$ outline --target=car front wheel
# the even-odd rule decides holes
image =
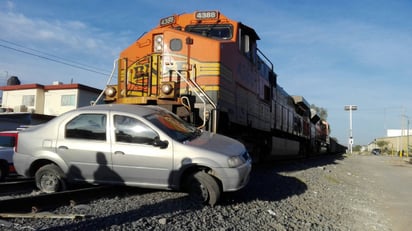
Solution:
[[[51,193],[60,191],[64,191],[66,188],[65,176],[63,172],[57,165],[53,164],[48,164],[38,169],[38,170],[35,175],[36,186],[42,191],[47,193]]]
[[[220,198],[221,190],[217,181],[215,178],[203,171],[199,171],[189,176],[186,185],[187,190],[189,194],[190,199],[198,203],[204,204],[208,204],[214,206],[219,199]]]

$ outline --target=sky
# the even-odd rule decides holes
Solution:
[[[55,81],[66,83],[78,83],[103,89],[113,68],[113,63],[120,53],[144,33],[158,25],[160,19],[174,14],[191,13],[197,10],[218,10],[229,18],[239,21],[255,29],[259,36],[258,47],[273,63],[278,77],[278,83],[291,95],[301,95],[310,103],[327,110],[332,135],[339,143],[347,145],[350,133],[350,112],[343,109],[347,105],[357,105],[357,110],[352,112],[352,132],[354,145],[364,145],[386,135],[386,129],[406,129],[412,120],[412,23],[410,17],[412,10],[412,0],[255,0],[251,1],[241,0],[184,0],[164,1],[142,0],[36,0],[0,0],[0,85],[5,85],[9,76],[17,76],[23,84],[35,83],[48,85]]]

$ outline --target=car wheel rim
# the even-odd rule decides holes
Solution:
[[[208,192],[206,188],[203,184],[201,184],[198,182],[193,182],[191,188],[190,196],[193,200],[201,202],[205,202],[208,200],[208,196],[209,196]]]
[[[41,185],[44,190],[48,192],[52,192],[56,191],[57,188],[59,183],[59,179],[54,175],[52,174],[48,174],[50,175],[43,175],[41,178]]]

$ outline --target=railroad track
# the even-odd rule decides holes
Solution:
[[[17,180],[13,179],[13,181],[8,181],[0,183],[0,197],[4,196],[8,196],[17,194],[26,193],[30,192],[36,189],[35,183],[33,179],[19,179]]]
[[[101,186],[91,186],[54,193],[43,194],[22,196],[8,199],[0,200],[0,218],[4,219],[15,218],[41,218],[64,219],[72,219],[89,217],[93,215],[81,214],[57,214],[50,212],[48,212],[62,206],[80,206],[101,198],[108,198],[120,196],[121,197],[130,195],[150,192],[152,190],[133,187],[109,185],[105,185]]]
[[[117,190],[113,190],[114,186],[97,186],[95,187],[90,187],[77,189],[54,193],[42,194],[34,195],[30,195],[7,199],[0,200],[0,217],[4,217],[4,214],[15,213],[35,213],[40,212],[46,210],[50,210],[62,206],[70,205],[73,206],[77,204],[85,203],[99,198],[113,195]]]

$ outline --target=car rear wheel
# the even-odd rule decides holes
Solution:
[[[205,172],[199,171],[189,176],[186,185],[189,196],[191,200],[201,204],[208,204],[214,206],[219,199],[220,198],[221,190],[217,181],[215,178]]]
[[[65,176],[63,172],[59,167],[54,164],[48,164],[38,169],[38,170],[35,175],[36,186],[42,191],[47,193],[51,193],[60,191],[64,191],[66,188]]]

